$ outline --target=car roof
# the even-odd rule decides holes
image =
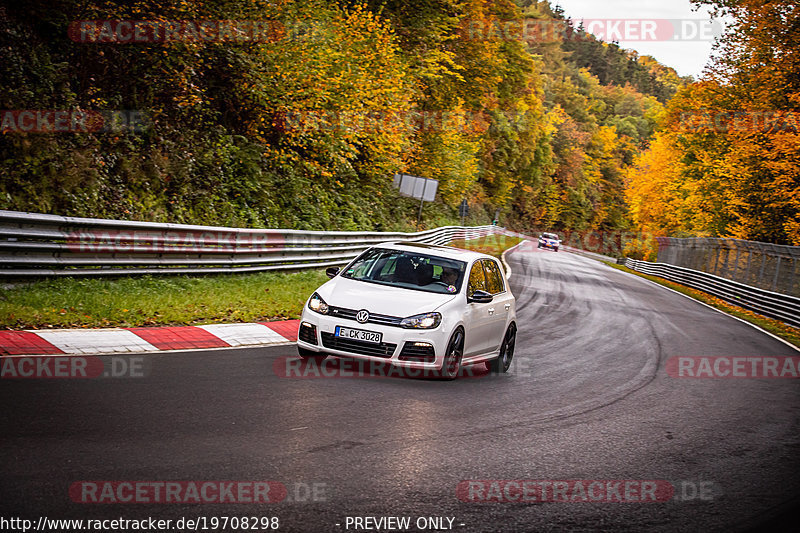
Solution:
[[[374,245],[375,247],[421,253],[429,255],[438,256],[450,259],[454,259],[468,262],[475,259],[482,258],[488,258],[495,259],[492,256],[478,252],[447,246],[422,243],[397,241],[387,242]]]

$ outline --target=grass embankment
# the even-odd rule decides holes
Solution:
[[[327,278],[323,269],[290,273],[266,273],[194,276],[137,277],[110,279],[76,279],[70,278],[39,281],[0,292],[0,327],[17,329],[34,328],[127,327],[161,325],[195,325],[224,322],[253,322],[298,317],[306,299]]]
[[[252,322],[293,318],[298,318],[307,297],[327,279],[323,269],[290,273],[268,273],[192,276],[149,276],[109,279],[81,279],[71,278],[44,280],[0,291],[0,328],[8,329],[127,327],[168,325],[197,325],[215,323]],[[477,250],[497,256],[521,240],[500,235],[467,241],[454,242],[454,246]]]
[[[450,243],[449,246],[481,252],[499,258],[504,251],[516,245],[524,239],[516,237],[512,237],[504,235],[488,235],[490,236],[466,241],[462,240],[457,240]]]
[[[769,332],[786,340],[796,346],[800,347],[800,330],[776,320],[763,316],[720,299],[707,293],[657,277],[637,272],[621,265],[606,263],[613,268],[627,272],[649,280],[672,289],[727,313],[752,323]]]

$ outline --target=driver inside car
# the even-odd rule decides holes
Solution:
[[[441,276],[441,281],[449,286],[451,285],[455,285],[457,281],[458,277],[458,272],[454,269],[444,267]]]

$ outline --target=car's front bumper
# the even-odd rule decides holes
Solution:
[[[449,336],[449,331],[444,322],[434,329],[410,329],[372,323],[361,324],[354,320],[315,313],[305,308],[302,314],[298,342],[298,347],[311,351],[337,356],[356,358],[371,361],[388,363],[400,367],[424,370],[437,370],[441,368]],[[382,333],[381,344],[345,339],[335,336],[336,326]]]

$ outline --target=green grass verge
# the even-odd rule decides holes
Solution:
[[[115,279],[63,278],[38,281],[0,291],[0,328],[11,329],[126,327],[248,322],[298,318],[309,295],[328,279],[323,269],[288,273],[278,272],[198,276],[141,276]],[[497,235],[484,238],[455,242],[454,246],[480,251],[499,257],[504,250],[518,243],[521,239]]]
[[[459,240],[451,242],[449,246],[476,251],[500,258],[503,252],[524,240],[524,239],[516,237],[512,237],[504,235],[490,235],[482,238],[467,240]]]
[[[0,327],[18,329],[35,328],[126,327],[160,325],[194,325],[225,322],[251,322],[299,317],[305,300],[318,286],[328,279],[322,269],[289,273],[265,273],[195,276],[150,276],[110,279],[87,279],[65,278],[39,281],[0,292]]]
[[[758,314],[727,302],[710,294],[654,276],[644,274],[630,269],[624,266],[606,262],[610,267],[636,275],[672,289],[732,315],[752,323],[773,334],[780,337],[794,345],[800,348],[800,330],[784,323]]]

